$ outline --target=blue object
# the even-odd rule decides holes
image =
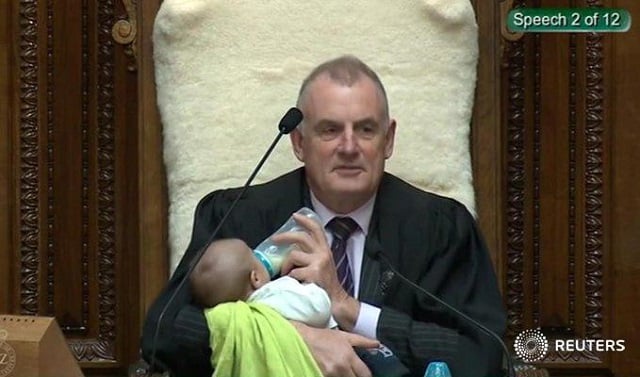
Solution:
[[[452,376],[446,363],[438,361],[436,362],[430,362],[425,372],[424,377],[452,377]]]
[[[355,348],[355,352],[371,371],[373,377],[407,377],[411,376],[410,370],[406,367],[392,351],[384,345],[380,345],[380,347],[371,349]]]

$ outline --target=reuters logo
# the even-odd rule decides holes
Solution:
[[[14,349],[7,343],[5,341],[8,337],[7,331],[3,329],[0,329],[0,377],[6,377],[12,372],[15,367],[16,363],[16,355]]]
[[[540,330],[535,329],[531,330],[524,330],[517,336],[514,342],[514,347],[517,355],[525,362],[534,362],[542,360],[547,354],[549,348],[549,344],[543,333]]]

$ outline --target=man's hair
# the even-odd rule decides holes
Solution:
[[[316,67],[304,80],[300,88],[297,101],[297,106],[302,107],[306,97],[308,87],[314,80],[323,75],[327,75],[329,79],[339,84],[346,86],[351,86],[364,77],[370,78],[377,88],[382,101],[383,109],[382,115],[384,120],[389,120],[389,112],[387,95],[383,85],[377,74],[367,65],[355,56],[351,55],[344,55],[339,57],[325,62]]]
[[[213,307],[221,303],[246,299],[244,295],[250,282],[251,266],[251,255],[236,249],[243,241],[235,239],[221,239],[211,244],[192,272],[190,279],[192,293],[196,302],[205,307]]]

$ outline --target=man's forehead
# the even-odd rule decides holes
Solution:
[[[374,125],[378,125],[381,123],[379,118],[372,115],[370,116],[364,116],[360,118],[354,119],[349,119],[347,122],[353,124],[353,126]],[[347,120],[343,119],[321,118],[314,121],[314,126],[325,126],[329,125],[344,126]]]
[[[363,75],[364,78],[349,84],[340,83],[327,78],[312,82],[308,88],[305,94],[303,103],[301,104],[303,108],[313,106],[317,108],[325,108],[328,101],[333,104],[341,102],[350,104],[359,100],[375,98],[376,107],[383,106],[383,97],[375,84],[370,79]]]
[[[374,89],[370,90],[349,90],[354,87],[342,87],[346,90],[319,90],[309,94],[301,107],[306,121],[312,121],[314,124],[322,121],[343,121],[348,120],[352,122],[362,121],[368,118],[372,118],[381,121],[384,117],[384,103],[381,97]]]
[[[356,76],[352,76],[347,79],[342,79],[331,76],[329,72],[325,72],[316,77],[307,85],[306,92],[309,93],[315,92],[321,88],[328,87],[344,87],[351,88],[355,86],[370,86],[374,89],[378,89],[372,79],[362,73],[358,73]]]

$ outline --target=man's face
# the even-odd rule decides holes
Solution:
[[[321,202],[335,212],[346,213],[358,208],[371,198],[376,191],[384,171],[385,160],[392,155],[395,131],[395,121],[384,119],[382,97],[374,83],[364,75],[350,87],[333,81],[325,75],[321,75],[309,84],[301,104],[305,118],[303,129],[292,132],[291,137],[296,157],[304,163],[308,182],[311,189]]]

